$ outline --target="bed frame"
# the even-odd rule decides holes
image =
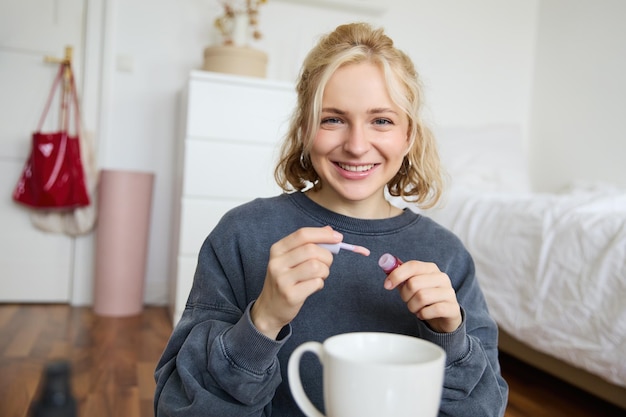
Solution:
[[[626,410],[626,387],[619,386],[611,383],[580,368],[575,367],[557,358],[538,351],[523,343],[501,329],[499,331],[499,346],[500,350],[514,357],[539,369],[555,376],[569,383],[619,407]]]

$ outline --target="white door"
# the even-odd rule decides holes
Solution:
[[[85,0],[0,0],[0,220],[0,302],[68,302],[71,296],[76,240],[66,236],[41,232],[31,225],[27,210],[12,201],[11,195],[22,169],[30,148],[31,133],[36,127],[57,69],[56,65],[44,62],[44,56],[51,55],[62,58],[66,46],[72,46],[74,50],[73,62],[79,83],[82,72],[83,39]]]

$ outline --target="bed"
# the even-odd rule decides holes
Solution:
[[[475,128],[453,128],[436,131],[444,164],[449,172],[450,186],[441,205],[429,210],[412,209],[422,212],[453,231],[461,238],[475,260],[477,275],[490,309],[501,331],[500,349],[512,355],[626,409],[626,190],[607,183],[575,183],[557,193],[536,193],[531,191],[522,148],[521,133],[519,127],[506,125]]]

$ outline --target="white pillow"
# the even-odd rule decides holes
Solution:
[[[433,130],[438,144],[444,170],[449,174],[451,183],[449,185],[451,189],[456,190],[484,192],[531,192],[531,187],[527,164],[523,149],[521,128],[513,124],[504,124],[478,127],[446,127]]]

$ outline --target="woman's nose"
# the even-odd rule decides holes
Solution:
[[[346,131],[346,137],[344,143],[344,149],[345,151],[354,155],[362,155],[368,151],[370,146],[367,130],[361,126],[353,125]]]

